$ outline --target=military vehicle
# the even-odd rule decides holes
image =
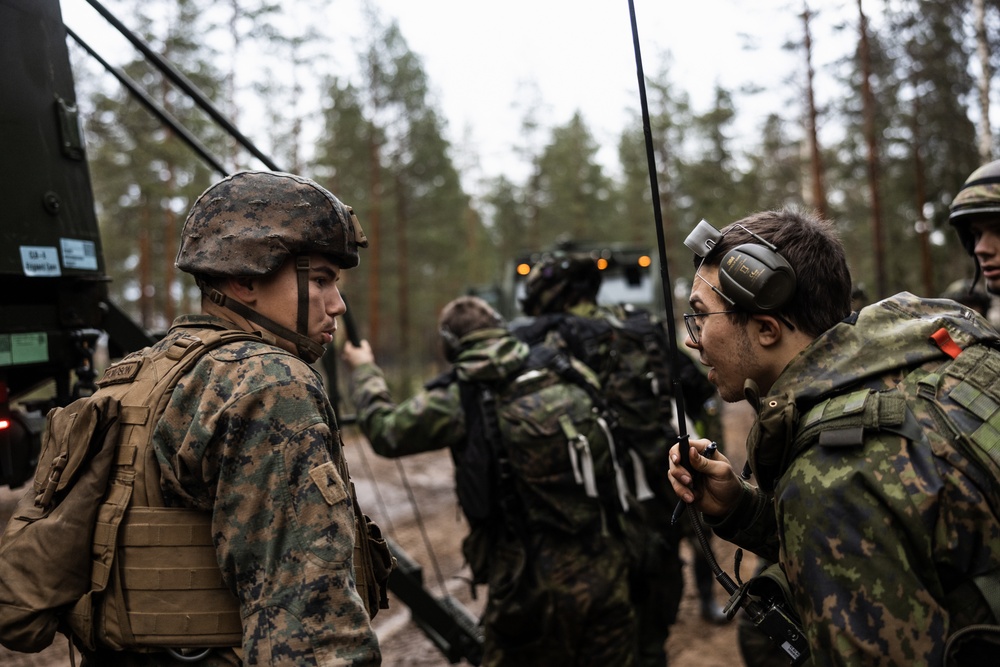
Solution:
[[[514,320],[520,315],[520,302],[525,293],[524,284],[531,267],[547,254],[559,252],[589,254],[594,258],[602,272],[601,288],[598,294],[598,302],[604,304],[629,303],[662,315],[664,305],[659,281],[659,262],[655,248],[635,244],[613,243],[604,244],[585,241],[559,240],[547,249],[522,251],[506,263],[500,284],[493,289],[490,301],[507,319]]]
[[[4,204],[0,221],[0,415],[0,485],[18,488],[33,478],[47,411],[93,391],[96,374],[94,354],[99,340],[106,338],[110,357],[116,358],[156,341],[109,299],[103,254],[66,38],[74,38],[212,167],[225,176],[219,160],[130,81],[101,60],[93,50],[64,26],[59,0],[0,0],[0,153],[5,157],[0,173]],[[410,608],[417,624],[450,662],[481,663],[482,635],[474,616],[452,597],[435,598],[423,586],[421,567],[395,543],[389,543],[399,564],[389,581],[389,589]],[[230,124],[186,79],[95,0],[87,0],[173,82],[190,95],[212,118],[270,169],[279,169]],[[335,355],[326,355],[327,376],[335,374]]]

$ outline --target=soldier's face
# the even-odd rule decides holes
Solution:
[[[974,252],[981,269],[988,291],[994,294],[1000,294],[1000,217],[996,218],[989,218],[972,222],[969,228],[975,241]]]
[[[708,378],[719,390],[721,397],[728,402],[737,402],[744,399],[743,387],[745,380],[749,378],[759,382],[755,351],[748,332],[748,325],[735,323],[730,316],[723,313],[731,308],[711,287],[719,287],[717,267],[702,267],[699,271],[699,276],[694,279],[690,299],[691,312],[695,314],[699,329],[698,342],[694,342],[689,334],[685,340],[685,345],[698,352],[700,363],[709,367]]]
[[[308,284],[309,296],[308,337],[322,345],[330,344],[337,328],[336,318],[347,312],[337,284],[341,275],[342,269],[322,255],[311,254]],[[267,317],[292,330],[297,331],[298,293],[296,265],[294,258],[288,261],[276,272],[265,279],[256,281],[256,310]],[[290,342],[279,339],[281,345],[294,353],[296,348]]]

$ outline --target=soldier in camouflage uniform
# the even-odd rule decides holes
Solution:
[[[347,310],[336,286],[342,271],[359,264],[358,247],[368,243],[350,208],[312,180],[276,172],[241,172],[214,184],[195,202],[184,225],[176,266],[194,275],[203,293],[202,314],[179,317],[155,350],[165,349],[185,334],[204,329],[258,331],[261,341],[229,343],[206,355],[178,384],[155,431],[154,444],[160,467],[163,502],[169,507],[195,508],[212,513],[212,531],[223,578],[239,601],[243,627],[242,649],[215,651],[196,665],[230,664],[307,666],[378,665],[381,661],[377,638],[354,581],[356,513],[337,423],[320,376],[309,364],[317,360],[337,329],[336,318]],[[102,651],[86,657],[88,665],[182,665],[163,653],[121,653]]]
[[[968,178],[950,205],[950,222],[955,228],[964,247],[976,261],[976,283],[980,275],[984,277],[987,290],[993,294],[1000,294],[1000,159],[978,168]]]
[[[514,333],[532,337],[549,330],[549,341],[577,352],[577,356],[590,365],[601,380],[603,394],[618,413],[618,440],[622,450],[637,458],[638,467],[627,465],[636,511],[629,527],[634,562],[630,574],[633,602],[638,614],[640,665],[652,667],[666,664],[665,643],[677,616],[683,594],[684,582],[679,546],[682,537],[693,537],[690,524],[671,525],[671,514],[678,501],[667,479],[668,450],[677,437],[671,392],[674,379],[669,360],[670,352],[662,322],[630,304],[596,304],[602,278],[594,258],[585,253],[560,252],[546,255],[532,267],[526,280],[522,311],[534,320]],[[705,426],[718,425],[718,420],[702,409],[717,393],[688,356],[682,354],[678,374],[690,420]],[[728,620],[715,598],[716,582],[699,546],[694,546],[696,580],[703,620],[718,624]],[[623,332],[631,318],[640,318],[658,331],[645,334],[638,346]],[[610,335],[604,339],[591,335],[587,320],[600,322]],[[573,318],[584,318],[581,325]],[[603,340],[596,345],[591,339]]]
[[[747,440],[748,459],[757,487],[741,479],[724,456],[701,457],[708,441],[692,440],[689,455],[697,480],[680,463],[678,446],[671,450],[671,481],[684,502],[694,503],[718,535],[782,565],[816,665],[943,665],[946,639],[972,624],[997,623],[977,576],[994,583],[1000,563],[1000,523],[996,511],[999,487],[994,471],[975,466],[957,440],[940,433],[937,404],[909,397],[901,410],[898,391],[912,373],[922,378],[947,362],[983,356],[990,362],[969,367],[993,377],[979,386],[996,386],[998,336],[980,316],[950,301],[918,298],[904,292],[851,313],[851,281],[843,247],[829,223],[789,210],[754,214],[699,242],[694,232],[686,242],[696,253],[686,345],[697,352],[725,401],[749,400],[759,414]],[[734,268],[770,243],[795,274],[772,294],[785,295],[765,303],[760,283],[741,296]],[[769,258],[771,269],[754,274],[763,282],[778,274],[778,263]],[[949,387],[973,374],[947,376]],[[834,415],[853,426],[827,426]]]
[[[484,300],[466,295],[449,303],[441,313],[440,328],[446,355],[454,369],[399,405],[395,403],[367,341],[344,345],[343,358],[352,369],[352,385],[359,423],[377,454],[392,458],[450,447],[456,462],[456,489],[471,529],[462,546],[475,580],[488,582],[483,665],[520,667],[557,665],[605,667],[634,665],[634,617],[627,594],[627,559],[619,537],[614,536],[615,511],[604,509],[574,481],[564,439],[545,450],[508,450],[515,498],[499,497],[500,510],[481,520],[475,515],[485,514],[466,501],[462,482],[472,464],[463,452],[474,447],[471,441],[479,407],[467,405],[461,383],[485,382],[497,388],[497,403],[508,396],[504,387],[529,382],[541,372],[524,369],[531,353],[529,346],[510,335],[501,317]],[[547,412],[544,404],[533,409],[519,403],[522,429],[545,431],[557,415],[539,417],[535,412]],[[589,414],[593,407],[586,394],[563,380],[548,390],[574,396],[571,412]],[[600,447],[607,453],[607,443],[590,442],[598,484],[602,484],[602,467],[596,459]],[[491,481],[475,478],[475,483],[484,495]],[[534,574],[517,585],[517,569]],[[544,402],[544,394],[531,394],[527,400]],[[574,360],[574,368],[586,376],[588,369]],[[505,416],[503,405],[496,412]]]

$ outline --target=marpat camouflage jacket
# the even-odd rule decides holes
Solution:
[[[337,423],[320,375],[297,356],[262,341],[230,343],[210,352],[179,382],[154,433],[154,443],[161,470],[164,503],[213,512],[212,528],[223,578],[240,600],[243,623],[244,664],[309,666],[380,665],[379,645],[354,582],[352,567],[355,537],[354,514]],[[237,329],[233,324],[211,316],[185,316],[177,319],[159,348],[164,348],[184,330],[212,328]]]
[[[951,439],[932,432],[916,440],[889,431],[865,428],[861,443],[799,441],[806,411],[824,399],[862,389],[872,389],[872,395],[888,392],[913,368],[935,368],[949,358],[928,336],[944,325],[955,340],[997,340],[999,334],[971,311],[947,300],[926,300],[902,293],[862,309],[859,315],[828,330],[788,364],[767,395],[759,399],[758,417],[748,437],[748,454],[760,489],[746,485],[738,507],[721,521],[706,518],[719,535],[770,560],[779,560],[786,574],[817,665],[940,665],[946,638],[957,629],[973,623],[993,621],[983,599],[970,584],[971,577],[1000,568],[1000,522],[987,500],[997,497],[998,480],[989,478],[958,450]],[[927,405],[907,402],[919,421]]]

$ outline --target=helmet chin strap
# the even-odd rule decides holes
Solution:
[[[326,348],[308,337],[308,276],[310,264],[308,256],[296,257],[297,289],[298,293],[297,308],[297,332],[285,327],[216,289],[210,288],[205,293],[212,302],[231,311],[260,326],[272,333],[293,343],[299,356],[308,363],[313,363],[323,356]]]

